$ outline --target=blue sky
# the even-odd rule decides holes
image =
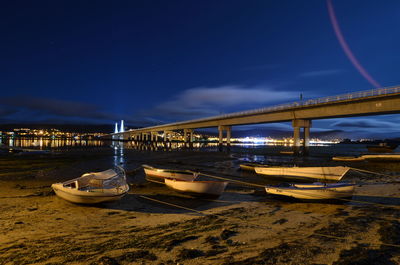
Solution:
[[[0,123],[29,122],[107,124],[124,118],[129,125],[149,125],[195,118],[274,105],[297,100],[300,94],[306,99],[371,89],[375,87],[348,58],[335,33],[328,9],[328,2],[319,0],[299,1],[231,1],[142,1],[10,1],[3,3],[0,11],[1,57],[0,70]],[[398,70],[400,63],[400,2],[395,0],[380,1],[335,0],[331,2],[341,33],[353,55],[370,77],[382,86],[400,85]],[[380,134],[383,126],[395,136],[400,136],[399,117],[392,115],[387,117],[370,117],[316,121],[313,130],[342,130],[362,136]],[[288,128],[287,124],[276,124],[271,127]]]

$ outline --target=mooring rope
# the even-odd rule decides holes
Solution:
[[[206,176],[212,178],[224,180],[231,182],[234,182],[249,186],[252,186],[261,188],[265,188],[265,185],[263,185],[247,182],[231,179],[208,174],[206,173],[200,172],[188,171],[191,172],[194,174],[196,174]]]
[[[172,206],[178,208],[184,209],[190,211],[195,212],[199,214],[206,216],[210,214],[203,213],[202,211],[197,211],[197,210],[182,206],[166,202],[151,198],[143,195],[139,195],[139,197],[152,201],[167,205]]]
[[[400,248],[400,245],[395,244],[383,243],[384,242],[378,243],[370,243],[357,240],[354,240],[342,237],[330,235],[318,233],[315,233],[314,231],[313,235],[321,236],[336,239],[350,241],[360,243],[374,245],[378,246],[381,245],[385,246],[396,247]]]
[[[200,172],[196,172],[190,171],[193,173],[197,173],[197,174],[213,178],[224,180],[231,182],[234,182],[248,186],[252,186],[261,188],[265,189],[266,185],[262,185],[248,182],[235,180],[227,178],[217,176]],[[332,200],[350,202],[380,206],[385,207],[392,207],[396,209],[400,208],[400,205],[389,205],[380,203],[350,199],[340,198],[332,198]],[[313,194],[306,194],[313,197],[316,199],[326,199],[326,198]],[[302,193],[301,191],[291,190],[291,192],[299,194],[303,194]],[[348,194],[342,192],[336,191],[336,193],[341,194]],[[362,195],[352,194],[354,195],[352,196],[364,196]],[[364,195],[367,196],[369,195]],[[391,197],[386,197],[389,198]]]
[[[372,243],[366,242],[359,240],[353,240],[348,238],[330,235],[313,232],[314,233],[308,236],[320,236],[334,239],[341,240],[350,241],[356,243],[360,243],[378,246],[384,246],[395,247],[400,248],[400,245],[381,242],[382,243]],[[165,202],[151,198],[147,197],[148,196],[139,195],[139,197],[149,200],[157,202],[163,204],[187,210],[198,213],[204,216],[209,216],[214,214],[208,214],[201,211],[200,211],[179,205]],[[270,229],[271,227],[264,226],[256,224],[253,224],[246,222],[246,225],[249,225],[257,227],[263,229]],[[238,220],[242,221],[244,220],[238,217],[228,216],[228,219],[234,220]],[[213,215],[217,215],[219,214],[215,214]]]
[[[361,169],[350,167],[350,169],[357,171],[371,174],[380,175],[393,178],[393,176],[386,174],[375,172]]]

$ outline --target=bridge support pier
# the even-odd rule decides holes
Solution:
[[[157,142],[158,138],[157,140],[158,136],[158,133],[156,132],[151,132],[151,141],[153,142]]]
[[[166,142],[167,140],[167,131],[164,131],[163,134],[163,142]]]
[[[165,149],[166,150],[167,150],[171,147],[172,133],[171,131],[164,131],[163,140],[164,145]]]
[[[218,126],[219,138],[219,150],[222,151],[223,145],[223,131],[226,130],[226,144],[229,151],[230,147],[231,131],[231,126],[220,126],[222,125]]]
[[[183,133],[183,137],[185,145],[186,146],[188,142],[190,148],[192,146],[193,138],[193,129],[184,129]]]
[[[303,141],[304,153],[306,155],[308,155],[309,151],[310,132],[310,127],[304,127],[304,143]]]
[[[189,133],[189,141],[192,146],[193,143],[193,139],[194,141],[193,135],[194,133],[192,129]]]
[[[303,128],[304,132],[303,137],[304,137],[303,142],[303,155],[307,155],[309,151],[309,142],[310,134],[311,120],[303,120],[297,119],[299,120],[294,120],[292,121],[292,125],[294,129],[293,139],[294,141],[293,150],[295,155],[297,155],[300,153],[301,145],[300,132],[300,128]]]

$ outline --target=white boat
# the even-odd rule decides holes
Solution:
[[[323,183],[313,183],[311,184],[289,184],[286,186],[269,186],[265,187],[266,192],[269,194],[291,197],[298,199],[309,200],[330,200],[348,198],[352,197],[355,188],[355,184],[343,183],[333,183],[329,184]]]
[[[314,179],[334,181],[338,181],[347,173],[350,168],[341,166],[331,167],[271,167],[254,167],[257,174],[272,176],[279,176],[289,178],[299,178]]]
[[[194,180],[188,181],[169,178],[165,178],[165,184],[169,187],[177,191],[187,193],[198,196],[204,196],[217,197],[221,195],[227,186],[228,182],[224,181],[210,181]]]
[[[399,161],[400,159],[400,154],[398,153],[396,154],[378,154],[362,155],[361,157],[365,159],[365,160],[382,161]]]
[[[71,202],[75,203],[90,204],[106,202],[118,200],[122,197],[129,191],[129,187],[126,181],[125,171],[120,167],[116,167],[115,169],[110,169],[101,172],[85,173],[80,177],[60,183],[56,183],[51,186],[57,196]]]
[[[146,176],[147,180],[152,182],[164,184],[166,178],[170,178],[182,180],[188,180],[188,181],[196,179],[196,175],[194,172],[187,170],[162,169],[153,167],[148,165],[141,165],[144,169]]]

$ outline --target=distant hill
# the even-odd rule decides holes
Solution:
[[[70,124],[0,124],[0,131],[10,131],[16,128],[42,129],[50,129],[52,128],[68,132],[89,133],[93,133],[97,132],[102,133],[109,133],[113,132],[115,126],[111,125],[98,125]]]

